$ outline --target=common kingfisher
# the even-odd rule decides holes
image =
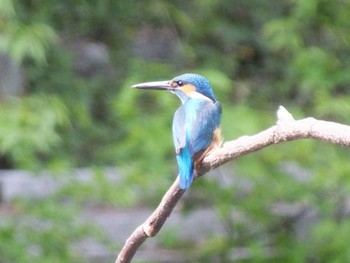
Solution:
[[[141,83],[132,86],[132,88],[158,90],[165,90],[175,94],[180,98],[182,104],[176,111],[174,116],[172,129],[177,161],[178,162],[180,182],[179,187],[184,190],[189,188],[193,180],[196,167],[200,164],[204,157],[213,149],[221,145],[221,130],[219,126],[221,121],[222,107],[215,97],[210,84],[206,78],[200,75],[191,73],[187,73],[176,77],[171,80],[165,81],[160,81]]]

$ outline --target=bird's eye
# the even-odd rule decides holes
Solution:
[[[178,86],[183,86],[183,82],[182,81],[178,81],[176,82]]]

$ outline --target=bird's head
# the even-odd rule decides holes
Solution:
[[[132,86],[134,88],[145,89],[162,90],[166,90],[174,93],[179,96],[182,101],[184,101],[189,98],[200,98],[209,99],[215,102],[216,100],[209,82],[206,78],[198,74],[191,73],[187,73],[176,77],[171,80],[165,81],[148,82],[144,83],[137,84]]]

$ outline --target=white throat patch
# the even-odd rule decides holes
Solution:
[[[191,98],[206,99],[204,100],[212,101],[211,99],[207,97],[202,94],[195,91],[192,91],[186,94]]]

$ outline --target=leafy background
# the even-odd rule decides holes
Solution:
[[[64,171],[77,167],[95,167],[116,166],[123,170],[123,181],[111,185],[99,171],[90,185],[77,183],[46,200],[17,200],[10,204],[16,208],[15,220],[8,219],[0,228],[0,254],[3,262],[76,262],[81,258],[73,253],[68,244],[81,237],[91,235],[91,227],[85,227],[71,219],[80,211],[80,205],[92,200],[101,205],[129,208],[141,205],[155,205],[174,178],[176,171],[171,135],[172,114],[179,105],[177,98],[165,93],[130,90],[130,86],[138,82],[168,79],[185,72],[197,72],[209,78],[217,96],[223,105],[222,129],[226,140],[255,133],[273,124],[277,107],[282,104],[297,118],[308,116],[349,124],[350,108],[349,84],[350,80],[350,2],[343,0],[227,1],[153,1],[70,1],[2,0],[0,7],[0,50],[20,66],[24,77],[22,90],[16,96],[0,93],[0,156],[2,168],[13,169]],[[237,261],[249,262],[350,262],[349,207],[350,169],[348,149],[317,142],[303,140],[273,147],[238,160],[224,167],[215,181],[204,178],[194,184],[181,209],[187,213],[198,207],[209,207],[218,214],[227,233],[208,238],[203,244],[189,244],[170,231],[163,238],[163,246],[188,252],[196,249],[192,260],[227,262],[244,247],[248,253]],[[318,216],[303,235],[298,234],[296,226],[309,212]],[[28,218],[47,221],[47,227],[40,230]],[[40,248],[35,257],[27,255],[33,247]],[[284,214],[275,211],[278,204],[287,210]],[[294,206],[301,207],[301,213],[291,213]],[[141,196],[137,194],[140,189],[150,189]],[[87,56],[96,51],[97,55],[91,59]]]

